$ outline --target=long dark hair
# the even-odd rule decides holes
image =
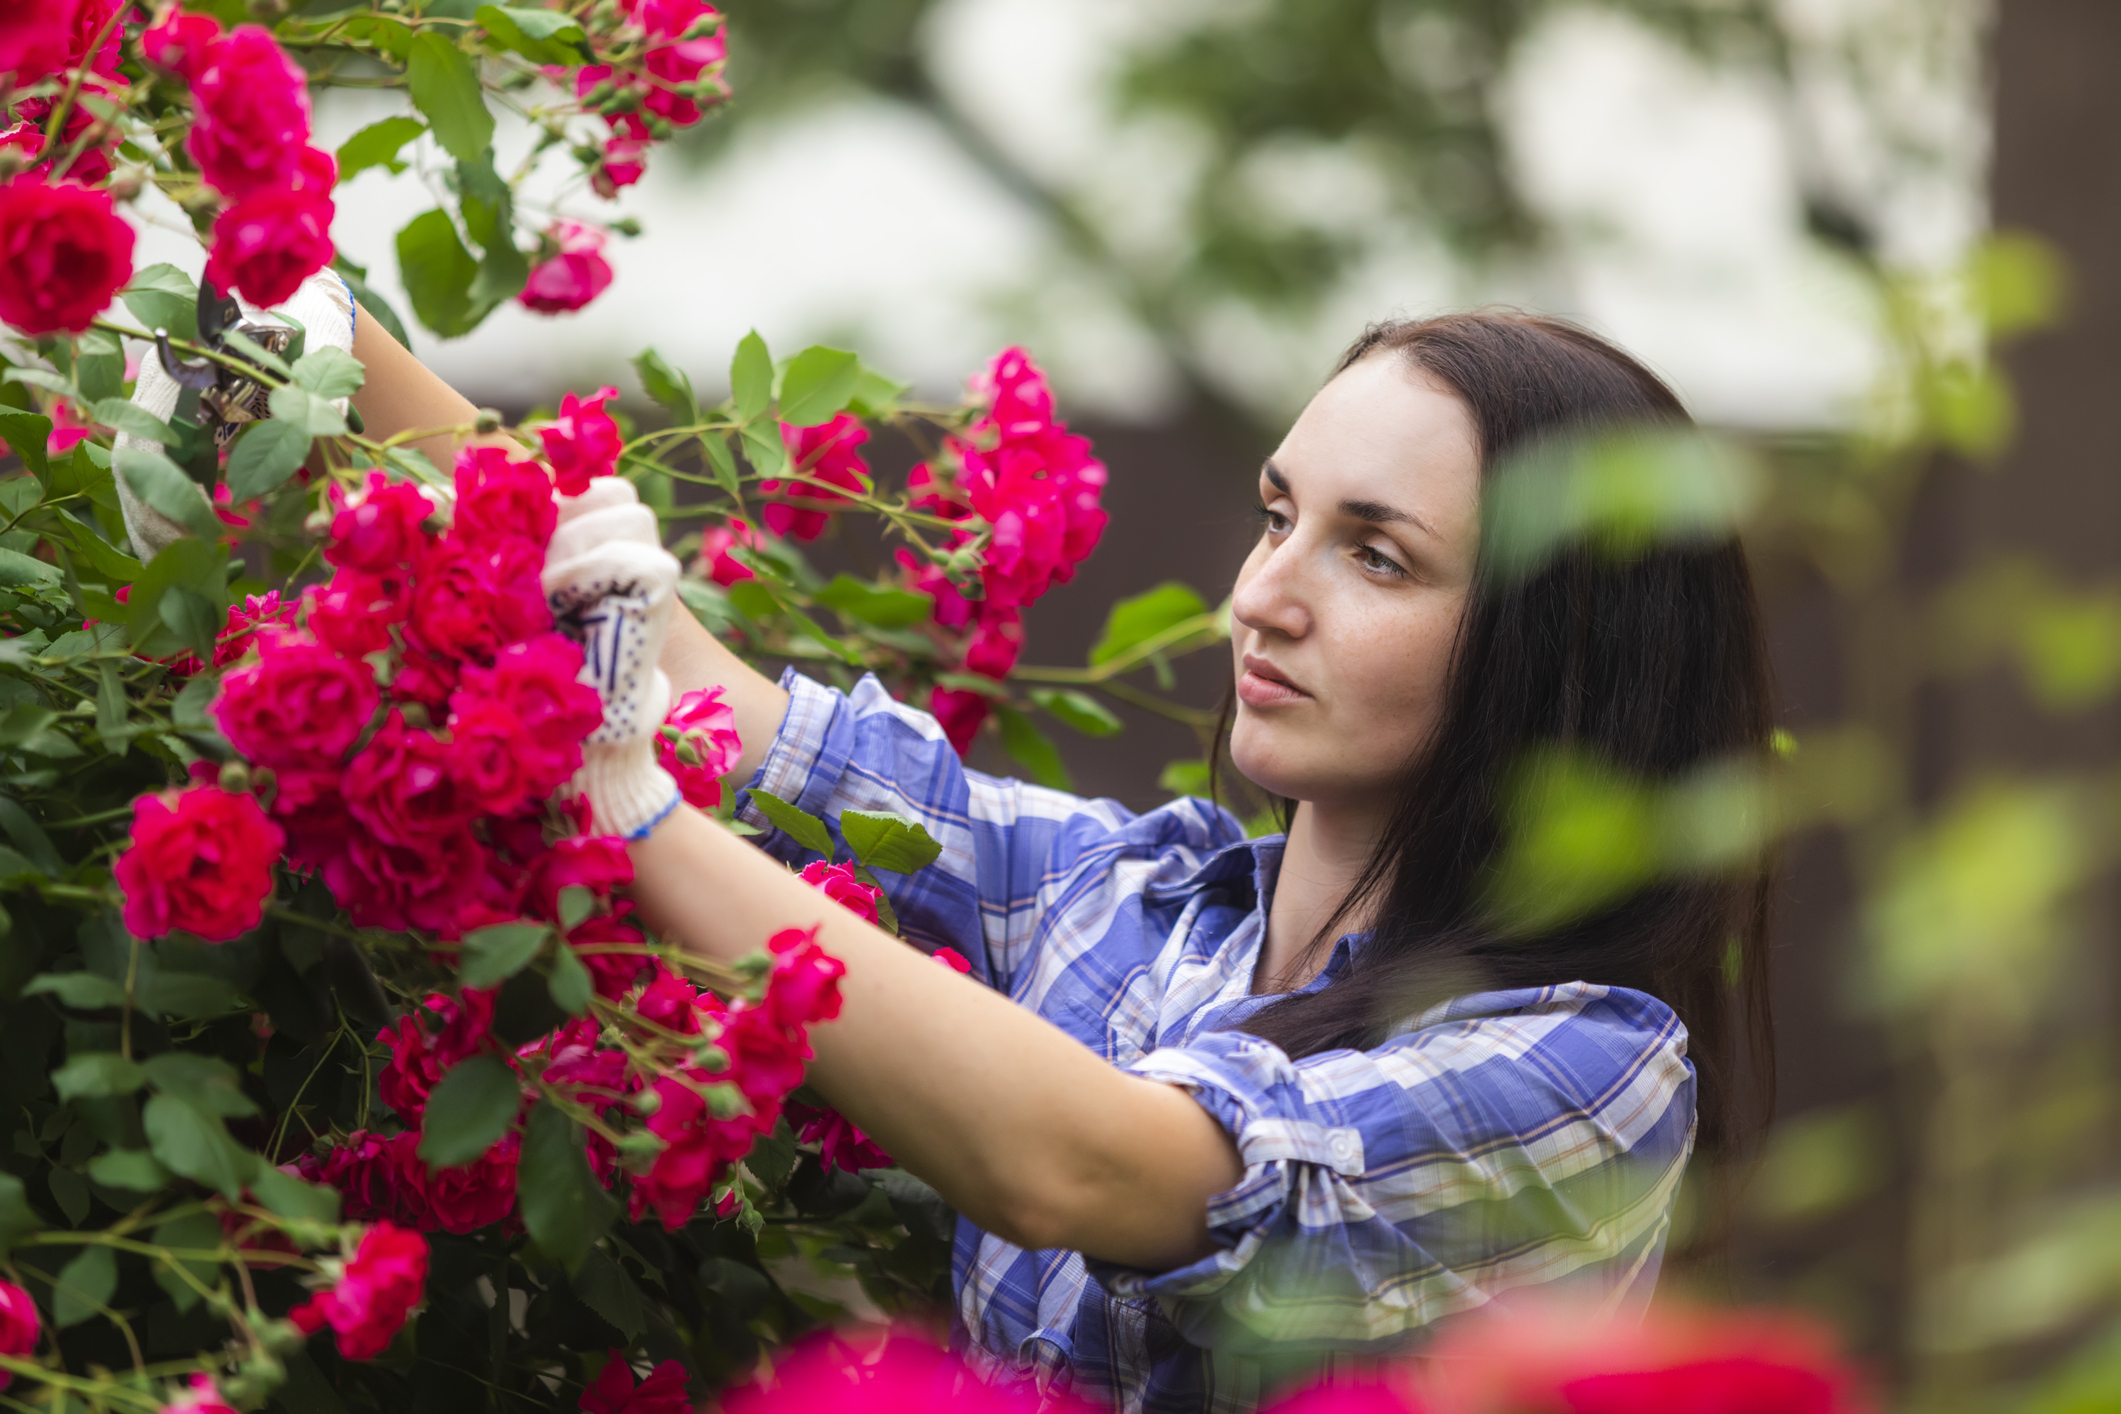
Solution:
[[[1687,1029],[1697,1080],[1698,1146],[1728,1153],[1765,1120],[1772,1101],[1772,1037],[1767,981],[1768,867],[1654,881],[1591,913],[1536,932],[1498,927],[1486,894],[1502,849],[1511,775],[1537,749],[1566,746],[1647,781],[1667,780],[1720,758],[1767,753],[1772,727],[1772,690],[1751,575],[1734,538],[1667,543],[1625,558],[1583,544],[1564,546],[1528,575],[1498,571],[1484,536],[1437,726],[1407,771],[1390,824],[1320,942],[1367,912],[1371,933],[1332,985],[1269,1002],[1244,1027],[1297,1057],[1339,1047],[1371,1047],[1416,1007],[1454,993],[1585,981],[1641,989],[1671,1006]],[[1678,398],[1653,372],[1609,343],[1564,321],[1514,314],[1480,313],[1375,325],[1343,355],[1335,374],[1370,356],[1401,358],[1458,394],[1478,430],[1484,477],[1526,448],[1568,435],[1692,425]]]

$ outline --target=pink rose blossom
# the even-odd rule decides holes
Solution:
[[[851,414],[841,413],[821,426],[798,428],[782,423],[781,432],[793,469],[813,479],[853,490],[860,490],[871,480],[869,466],[858,450],[869,438],[868,430]],[[786,501],[769,502],[760,513],[766,528],[775,534],[805,542],[817,539],[830,519],[826,508],[847,503],[844,497],[809,483],[772,479],[762,483],[759,490],[766,496],[781,495]]]
[[[693,1414],[693,1402],[685,1390],[688,1374],[682,1364],[672,1359],[659,1364],[639,1383],[625,1353],[613,1348],[599,1374],[582,1395],[577,1408],[584,1414]]]
[[[440,992],[427,995],[416,1008],[378,1032],[378,1040],[389,1046],[392,1056],[377,1079],[378,1094],[408,1123],[418,1123],[429,1095],[444,1073],[462,1060],[484,1049],[492,1027],[495,990],[465,987],[456,998]]]
[[[617,389],[606,385],[585,400],[570,392],[564,395],[556,421],[538,431],[547,459],[553,469],[557,491],[566,496],[582,495],[593,478],[612,474],[624,442],[616,422],[603,410],[606,403],[617,396]]]
[[[237,1410],[221,1393],[213,1377],[202,1371],[193,1374],[184,1390],[162,1407],[160,1414],[238,1414]]]
[[[286,189],[294,183],[311,131],[311,111],[305,74],[282,50],[265,27],[245,23],[207,45],[192,85],[198,116],[188,144],[205,180],[222,193],[240,200],[263,192]],[[278,302],[259,295],[249,295],[263,303]]]
[[[560,221],[547,233],[557,252],[533,267],[517,300],[529,309],[541,313],[572,312],[591,302],[613,282],[613,270],[601,252],[606,238],[601,231],[570,221]]]
[[[579,681],[581,649],[558,633],[545,633],[498,651],[490,668],[468,667],[450,702],[452,732],[462,720],[474,734],[505,737],[521,774],[522,788],[529,797],[542,799],[560,788],[580,766],[582,741],[602,723],[602,703],[595,690]],[[497,815],[511,812],[495,805],[482,813]]]
[[[17,1359],[27,1359],[33,1356],[41,1334],[41,1321],[34,1301],[26,1290],[11,1282],[0,1280],[0,1354]],[[0,1371],[0,1389],[4,1389],[12,1377],[9,1372]]]
[[[311,586],[303,592],[303,619],[309,631],[335,652],[350,658],[360,658],[391,646],[391,627],[404,621],[410,612],[410,598],[403,580],[381,578],[342,569],[327,584]]]
[[[33,0],[0,8],[0,73],[12,73],[16,87],[25,87],[61,68],[67,62],[79,0]]]
[[[801,871],[800,877],[824,894],[829,899],[867,922],[876,923],[878,919],[878,901],[884,896],[881,889],[856,879],[853,866],[844,863],[836,864],[814,861]]]
[[[453,747],[428,731],[408,726],[401,711],[394,710],[347,766],[340,786],[350,811],[385,844],[414,847],[461,832],[478,813],[478,804],[463,788]]]
[[[350,495],[333,486],[331,496],[334,512],[324,558],[339,567],[380,576],[417,564],[424,556],[432,538],[424,524],[435,513],[435,505],[421,489],[409,482],[391,480],[381,472],[370,472],[365,489]]]
[[[327,191],[312,188],[302,190],[259,188],[217,217],[205,277],[220,289],[237,291],[259,305],[274,305],[291,298],[304,279],[330,264],[336,251],[329,235],[335,207]]]
[[[474,546],[510,539],[526,540],[542,549],[549,541],[558,519],[552,479],[538,463],[515,458],[505,448],[469,447],[459,453],[455,470],[457,501],[452,533],[461,542]]]
[[[283,832],[267,818],[254,796],[229,792],[216,786],[196,786],[183,790],[136,797],[130,844],[113,865],[113,874],[125,894],[124,923],[135,938],[152,939],[180,929],[207,941],[229,941],[257,926],[273,886],[273,869],[285,843]]]
[[[85,331],[132,276],[133,228],[115,212],[109,192],[63,182],[56,184],[20,177],[0,188],[0,320],[27,335]]]
[[[254,764],[320,765],[339,761],[367,726],[379,701],[372,672],[366,663],[346,658],[305,635],[287,634],[260,638],[258,658],[233,670],[223,680],[211,710],[224,735],[239,753]]]
[[[719,686],[685,694],[667,717],[658,740],[659,762],[674,777],[687,803],[706,810],[721,804],[720,778],[735,768],[743,746],[736,730],[733,708],[722,700],[723,689]]]
[[[697,572],[704,574],[714,582],[725,587],[755,577],[755,571],[730,553],[737,546],[756,550],[764,539],[754,528],[741,519],[732,518],[724,525],[711,527],[704,532],[696,564]]]
[[[141,34],[140,45],[142,57],[149,65],[176,74],[189,82],[195,81],[206,64],[209,47],[222,35],[222,25],[213,16],[184,10],[173,3]]]
[[[297,1325],[311,1330],[328,1323],[336,1334],[340,1354],[347,1359],[370,1360],[382,1354],[423,1297],[429,1262],[428,1245],[422,1236],[381,1221],[368,1228],[336,1284],[291,1314]]]
[[[47,456],[54,458],[69,455],[75,446],[94,435],[98,425],[82,418],[76,413],[72,399],[61,398],[51,408],[52,429],[47,439]],[[4,145],[4,135],[0,135],[0,145]]]
[[[785,1107],[790,1124],[796,1127],[798,1142],[819,1145],[820,1159],[825,1168],[854,1173],[862,1169],[892,1168],[894,1161],[873,1139],[833,1108],[791,1103]]]
[[[553,623],[541,585],[543,550],[525,540],[504,540],[471,546],[449,536],[431,553],[414,588],[411,626],[423,644],[436,652],[481,663],[490,661],[501,648],[549,631]]]
[[[488,854],[468,829],[416,847],[391,845],[358,828],[347,832],[341,849],[323,863],[322,874],[335,899],[347,909],[356,926],[402,931],[417,928],[451,937],[460,932],[459,919],[489,869]]]

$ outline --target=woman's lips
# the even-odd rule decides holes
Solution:
[[[1308,699],[1309,695],[1282,678],[1277,670],[1265,660],[1246,655],[1243,672],[1237,682],[1237,695],[1244,704],[1257,708],[1284,705]]]

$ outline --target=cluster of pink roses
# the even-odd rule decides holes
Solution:
[[[963,436],[948,439],[943,457],[914,468],[915,505],[953,520],[982,521],[991,529],[980,572],[981,598],[969,599],[935,566],[898,552],[914,587],[935,595],[934,622],[960,634],[958,670],[1000,681],[1014,665],[1023,645],[1022,610],[1056,584],[1065,583],[1098,543],[1109,517],[1099,502],[1108,474],[1086,438],[1070,433],[1057,415],[1045,377],[1022,348],[1006,348],[970,386],[985,408]],[[954,745],[963,754],[989,713],[989,699],[978,692],[946,688],[935,691],[929,704]],[[954,547],[974,538],[970,526],[954,534]]]
[[[608,1125],[618,1125],[629,1109],[645,1116],[645,1128],[662,1142],[652,1159],[625,1167],[610,1139],[592,1130],[585,1145],[592,1170],[609,1187],[625,1177],[633,1220],[651,1211],[670,1229],[682,1227],[759,1136],[771,1131],[811,1057],[807,1028],[838,1015],[841,964],[818,948],[812,932],[787,929],[769,942],[771,961],[760,1000],[721,1001],[648,955],[638,942],[599,955],[609,964],[595,971],[598,987],[638,1031],[635,1054],[655,1054],[659,1063],[645,1068],[618,1046],[606,1045],[603,1028],[591,1019],[576,1020],[511,1053],[504,1053],[491,1031],[494,992],[467,988],[454,998],[437,994],[381,1034],[392,1056],[379,1080],[379,1094],[410,1127],[392,1137],[359,1130],[324,1156],[305,1156],[297,1165],[302,1176],[340,1190],[349,1216],[462,1234],[497,1223],[517,1226],[516,1175],[521,1139],[513,1130],[468,1164],[433,1170],[417,1155],[428,1096],[451,1068],[477,1053],[500,1055],[524,1077],[526,1110],[542,1087],[593,1110]],[[700,1058],[703,1041],[716,1050],[712,1065]],[[716,1211],[734,1210],[733,1194]]]
[[[580,765],[580,741],[602,720],[598,695],[579,681],[580,649],[553,629],[540,582],[544,548],[557,520],[552,481],[542,467],[493,448],[474,448],[457,462],[455,514],[445,532],[430,527],[437,507],[419,488],[372,473],[364,490],[339,494],[325,556],[337,569],[331,581],[304,591],[301,628],[257,634],[257,654],[227,674],[212,710],[230,744],[252,766],[270,774],[271,812],[285,832],[291,861],[320,875],[359,926],[423,929],[445,938],[544,908],[598,849],[545,805]]]
[[[191,88],[197,115],[187,144],[205,182],[233,202],[215,220],[206,276],[219,290],[236,290],[260,305],[276,304],[291,297],[303,279],[329,263],[335,252],[330,236],[337,168],[331,155],[312,146],[307,78],[262,25],[245,24],[225,33],[213,17],[172,8],[141,35],[142,57],[152,66],[182,78]]]
[[[0,320],[29,335],[84,331],[131,277],[135,232],[116,212],[109,191],[94,188],[111,174],[108,148],[120,136],[82,101],[83,96],[108,93],[118,81],[120,0],[26,0],[0,17],[0,74],[12,74],[13,88],[30,94],[9,104],[9,124],[0,134],[0,154],[12,176],[0,190]],[[55,142],[45,131],[62,99],[50,90],[72,74],[81,80]]]
[[[344,1262],[333,1285],[288,1313],[288,1318],[307,1335],[330,1326],[342,1357],[364,1361],[382,1354],[423,1296],[429,1261],[428,1245],[423,1237],[381,1221],[365,1229],[353,1255]]]
[[[704,0],[623,0],[624,25],[604,49],[607,62],[583,66],[572,75],[576,94],[584,107],[604,117],[610,131],[591,177],[596,191],[609,198],[644,175],[647,145],[700,122],[706,111],[730,96],[723,74],[727,54],[722,15]],[[610,62],[612,50],[631,54],[625,63]]]

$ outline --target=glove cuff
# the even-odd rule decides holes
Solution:
[[[609,746],[585,742],[582,767],[575,778],[576,789],[590,800],[596,833],[634,840],[644,838],[683,801],[676,780],[657,763],[653,736]]]

